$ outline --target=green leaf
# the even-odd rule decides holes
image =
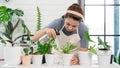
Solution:
[[[23,48],[23,50],[26,56],[27,55],[29,54],[29,49],[27,48]]]
[[[30,50],[29,54],[33,54],[34,50],[34,48],[32,47],[30,47]]]
[[[1,43],[2,43],[6,44],[5,40],[1,37],[0,36]]]
[[[1,6],[0,9],[0,19],[2,22],[3,23],[4,23],[10,20],[11,19],[13,14],[12,15],[13,10],[8,8],[5,6]]]
[[[11,21],[9,21],[7,27],[8,30],[11,35],[12,33],[13,27],[13,23],[12,25]]]
[[[119,52],[118,61],[119,66],[120,64],[120,54]]]
[[[113,57],[114,62],[118,63],[117,62],[117,58],[114,54]]]
[[[75,48],[77,47],[73,44],[69,42],[65,43],[67,44],[62,48],[63,53],[67,54],[71,53],[71,51]]]
[[[103,42],[99,36],[98,39],[98,45],[102,45],[104,48],[102,49],[110,50],[110,45],[109,47],[108,42]]]
[[[90,37],[89,33],[86,31],[84,32],[86,39],[90,42],[94,42]]]
[[[24,14],[24,12],[22,10],[16,9],[15,8],[14,13],[18,16],[23,16]]]
[[[37,31],[41,29],[41,15],[39,7],[37,5]]]
[[[10,40],[12,39],[11,35],[8,34],[10,33],[7,33],[3,32],[2,34],[7,38]]]
[[[97,54],[96,50],[95,49],[95,44],[94,46],[90,46],[89,50],[90,50],[91,53],[96,54]]]

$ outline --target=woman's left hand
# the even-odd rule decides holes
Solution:
[[[71,59],[70,63],[71,65],[75,65],[79,64],[79,58],[76,56],[75,56]]]

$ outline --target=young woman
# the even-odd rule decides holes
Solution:
[[[84,31],[88,31],[88,29],[82,21],[83,17],[83,12],[81,8],[78,4],[75,3],[70,6],[68,8],[65,14],[66,15],[64,15],[60,18],[56,19],[49,24],[49,25],[44,28],[40,30],[35,33],[33,38],[32,41],[34,42],[36,41],[41,37],[46,34],[50,37],[54,37],[55,38],[57,37],[59,41],[60,45],[60,47],[63,47],[66,43],[67,42],[69,41],[77,46],[77,47],[73,52],[73,53],[77,53],[75,52],[80,50],[83,51],[87,51],[88,49],[87,50],[88,46],[88,42],[85,38]],[[77,56],[74,56],[71,60],[70,64],[71,62],[71,66],[72,65],[78,64],[79,61]],[[60,33],[60,35],[58,36],[56,36],[56,33],[54,29],[57,29]]]

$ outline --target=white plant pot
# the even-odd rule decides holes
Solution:
[[[110,65],[111,58],[112,52],[111,50],[107,51],[102,50],[98,50],[97,52],[98,58],[98,62],[99,66],[105,66]]]
[[[113,63],[115,67],[116,68],[120,68],[120,65],[116,63]]]
[[[4,58],[4,46],[2,45],[0,45],[0,60],[3,60]]]
[[[42,62],[43,55],[33,55],[32,58],[32,64],[35,65],[41,66]]]
[[[63,65],[68,66],[70,66],[70,62],[73,56],[73,54],[63,54],[62,57],[63,61]]]
[[[58,60],[54,58],[56,58],[56,55],[54,54],[46,54],[45,57],[46,61],[46,65],[55,65],[55,60]]]
[[[78,52],[79,60],[79,64],[84,66],[88,65],[86,66],[90,66],[92,63],[92,54],[88,51],[80,51]]]
[[[23,47],[4,47],[4,53],[5,63],[9,65],[19,65],[21,62],[22,48]]]

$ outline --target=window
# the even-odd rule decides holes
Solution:
[[[120,37],[119,32],[119,11],[118,13],[119,9],[118,11],[119,7],[118,9],[119,4],[116,3],[119,3],[118,0],[83,0],[85,1],[81,0],[84,1],[80,3],[84,3],[84,6],[83,6],[85,13],[85,23],[88,27],[89,28],[89,32],[93,39],[94,38],[97,42],[97,36],[101,36],[103,40],[109,42],[109,45],[111,45],[113,53],[116,54],[119,47],[119,35]]]

